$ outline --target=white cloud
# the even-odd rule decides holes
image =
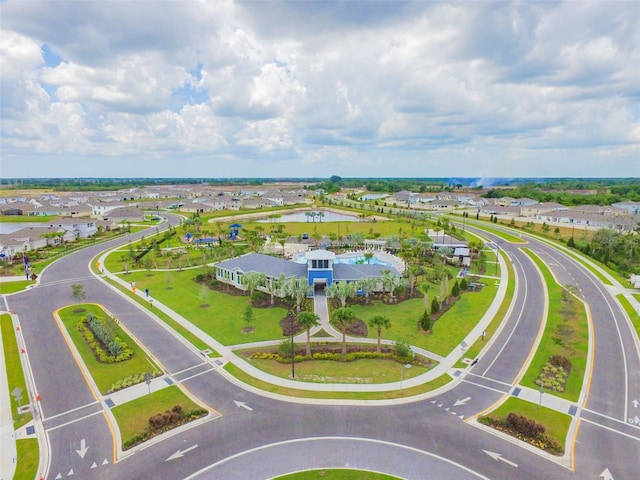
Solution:
[[[593,175],[618,174],[629,175],[639,150],[638,117],[640,98],[640,5],[636,2],[373,2],[362,8],[362,2],[115,2],[88,2],[7,2],[0,4],[0,38],[3,175],[54,174],[48,166],[70,154],[94,164],[95,175],[108,175],[120,164],[132,169],[132,157],[142,164],[152,157],[157,175],[170,171],[178,158],[219,163],[226,175],[319,175],[328,168],[346,175],[428,175],[508,175],[563,174],[593,158]],[[45,66],[44,43],[62,59]]]

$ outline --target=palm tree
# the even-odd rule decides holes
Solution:
[[[346,303],[349,298],[354,296],[356,292],[356,283],[351,283],[344,281],[346,282],[334,282],[325,289],[327,296],[339,299],[341,303],[341,307],[346,307]]]
[[[333,314],[334,320],[338,327],[342,333],[342,355],[346,355],[346,331],[355,319],[355,314],[353,310],[349,307],[343,307],[335,310]]]
[[[250,298],[252,297],[255,289],[259,286],[264,284],[266,280],[266,275],[261,272],[247,272],[243,277],[243,283],[246,289],[249,293]]]
[[[312,291],[311,286],[307,283],[305,278],[301,278],[291,277],[285,284],[284,290],[285,290],[287,296],[291,297],[296,303],[296,313],[300,313],[301,303]]]
[[[365,251],[367,252],[364,252],[364,258],[367,264],[370,264],[370,262],[374,255],[373,252],[369,251]]]
[[[365,295],[366,303],[369,304],[369,298],[370,294],[374,291],[378,283],[377,279],[373,277],[362,277],[356,281],[356,285],[358,289],[362,291]]]
[[[309,218],[313,217],[313,212],[305,212],[305,216],[307,217],[306,220],[307,224],[309,222]]]
[[[318,325],[320,318],[316,313],[308,311],[303,311],[298,315],[297,322],[300,326],[306,329],[307,336],[307,340],[306,355],[311,357],[311,353],[310,330],[311,328]]]
[[[270,302],[273,307],[274,303],[274,296],[280,293],[284,286],[285,282],[285,276],[282,272],[278,278],[270,277],[269,281],[266,282],[266,286],[267,290],[270,295]]]
[[[318,212],[317,213],[317,214],[319,218],[320,223],[322,222],[322,218],[325,216],[324,212],[320,211]]]
[[[417,265],[409,265],[405,272],[408,276],[410,292],[411,296],[413,296],[416,281],[416,277],[422,272],[422,268]]]
[[[381,333],[383,326],[386,330],[391,327],[391,323],[389,318],[385,316],[381,315],[376,315],[369,320],[369,326],[377,329],[377,352],[380,353],[381,351]]]
[[[428,291],[430,287],[429,283],[424,282],[426,283],[421,283],[418,285],[418,289],[423,295],[425,311],[428,307]]]

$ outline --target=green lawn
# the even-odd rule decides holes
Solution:
[[[486,334],[485,338],[479,338],[465,353],[465,357],[470,358],[476,358],[482,349],[490,339],[504,319],[510,307],[515,289],[515,280],[511,263],[507,262],[508,273],[509,277],[505,297],[499,309],[486,330]],[[466,368],[468,365],[459,361],[456,365],[457,368]]]
[[[313,470],[285,475],[285,476],[276,477],[274,480],[314,480],[318,479],[325,480],[402,480],[400,478],[379,473],[360,470],[332,469],[324,469],[320,470]]]
[[[616,297],[624,309],[631,320],[637,334],[640,338],[640,316],[638,312],[634,308],[629,301],[625,298],[623,294],[617,294]],[[633,295],[636,297],[638,295]]]
[[[230,363],[226,363],[224,369],[237,379],[246,384],[267,392],[282,395],[303,398],[331,399],[352,400],[386,400],[407,397],[417,395],[431,391],[441,387],[453,380],[448,374],[444,374],[430,382],[419,385],[415,387],[399,390],[380,392],[364,392],[312,391],[282,387],[261,381],[251,376],[238,367]]]
[[[22,390],[21,401],[22,406],[29,404],[29,398],[23,372],[19,350],[10,314],[2,314],[0,317],[0,325],[4,349],[5,365],[0,368],[6,368],[9,391],[10,395],[15,388],[19,388]],[[14,429],[17,429],[32,420],[32,414],[28,413],[16,415],[19,405],[14,396],[11,396],[11,408],[14,421]]]
[[[30,280],[20,280],[22,281],[0,282],[0,295],[13,293],[24,290],[27,286],[35,284],[35,282]],[[25,278],[24,274],[21,278]]]
[[[38,441],[35,437],[28,439],[20,439],[16,441],[17,453],[17,458],[16,471],[13,480],[32,480],[36,477],[39,464],[39,448]]]
[[[195,282],[192,278],[205,270],[199,269],[171,272],[136,272],[121,276],[128,282],[135,281],[137,288],[142,291],[149,287],[151,297],[156,297],[164,304],[189,320],[218,341],[225,345],[231,345],[282,338],[282,330],[279,324],[280,320],[286,316],[286,310],[278,307],[270,308],[254,308],[254,319],[252,326],[256,329],[250,333],[243,333],[242,329],[246,326],[243,315],[248,301],[248,296],[234,296],[212,290]]]
[[[456,303],[433,324],[433,333],[428,335],[418,330],[417,323],[424,310],[424,303],[422,298],[411,299],[392,305],[388,305],[376,300],[369,306],[355,305],[351,307],[354,311],[357,317],[367,322],[375,315],[385,315],[391,320],[391,328],[382,332],[382,338],[396,340],[400,339],[410,344],[433,352],[440,355],[446,356],[459,344],[482,317],[495,297],[497,287],[491,283],[478,292],[465,292]],[[369,329],[369,338],[377,338],[377,332],[373,329]],[[429,302],[433,298],[430,293]]]
[[[548,392],[557,396],[573,401],[578,401],[585,375],[589,341],[586,311],[584,304],[571,296],[575,315],[565,316],[561,313],[563,301],[562,297],[564,288],[557,284],[548,268],[534,253],[527,249],[522,250],[529,255],[541,271],[548,290],[548,315],[545,330],[535,355],[529,367],[522,380],[522,385],[536,389],[540,388],[534,382],[551,356],[555,355],[562,356],[569,359],[572,365],[571,372],[567,380],[565,392]],[[559,345],[558,340],[558,327],[564,325],[574,332]]]
[[[118,380],[131,375],[147,372],[151,372],[160,370],[145,353],[140,346],[118,326],[114,333],[127,343],[129,347],[134,351],[134,355],[128,360],[110,364],[98,362],[93,352],[76,326],[88,313],[92,313],[104,319],[108,316],[100,306],[93,304],[81,304],[63,308],[58,312],[61,320],[75,345],[101,393],[106,394],[107,390]],[[75,313],[74,309],[83,309],[86,311]]]
[[[510,397],[508,400],[490,414],[504,419],[511,412],[524,416],[545,426],[546,434],[554,438],[566,449],[566,439],[571,422],[571,416],[556,411],[515,397]]]
[[[361,359],[351,362],[344,362],[325,360],[312,360],[295,363],[295,370],[296,378],[300,381],[316,383],[353,383],[372,384],[396,382],[401,381],[401,374],[403,379],[409,379],[424,373],[428,370],[421,366],[414,366],[407,368],[402,364],[390,359]],[[291,377],[291,363],[281,363],[275,360],[264,360],[250,359],[249,362],[261,370],[282,378]]]
[[[176,405],[181,405],[184,411],[189,411],[202,408],[188,398],[178,387],[174,385],[136,399],[127,403],[114,407],[112,412],[118,424],[123,444],[138,435],[144,433],[149,425],[148,418],[158,413],[162,413]]]
[[[105,280],[115,287],[121,290],[130,298],[139,304],[144,306],[149,309],[165,323],[199,350],[214,349],[198,337],[193,334],[172,318],[162,312],[157,308],[153,308],[152,304],[136,295],[133,294],[130,289],[122,289],[119,284],[107,278]],[[217,353],[208,355],[211,356],[221,356]]]

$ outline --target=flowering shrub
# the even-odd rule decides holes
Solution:
[[[564,449],[559,441],[545,433],[545,427],[530,419],[510,412],[506,418],[500,418],[492,415],[479,417],[478,422],[492,427],[499,431],[501,431],[554,455],[560,455],[564,454]]]

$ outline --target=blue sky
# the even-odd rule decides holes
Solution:
[[[0,177],[327,177],[331,175],[378,177],[469,177],[640,176],[640,1],[507,2],[295,1],[284,2],[180,1],[8,1],[0,4]]]

